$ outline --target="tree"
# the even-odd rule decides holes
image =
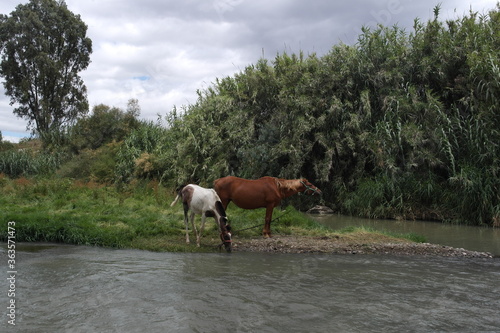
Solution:
[[[45,142],[51,137],[56,137],[64,127],[75,121],[79,116],[88,112],[88,104],[85,86],[78,73],[88,67],[92,50],[91,38],[86,37],[87,27],[78,15],[74,15],[68,8],[64,1],[48,0],[32,0],[24,5],[18,5],[10,15],[0,15],[0,50],[1,54],[0,75],[5,79],[4,86],[11,105],[17,104],[13,113],[28,120],[27,128],[40,136]]]

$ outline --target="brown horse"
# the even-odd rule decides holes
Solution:
[[[271,233],[270,224],[272,219],[273,209],[279,205],[282,199],[287,198],[299,192],[312,195],[316,194],[321,195],[321,191],[305,179],[298,179],[290,180],[271,177],[265,177],[255,180],[249,180],[231,176],[218,179],[214,181],[214,188],[219,196],[225,210],[231,200],[239,207],[245,209],[249,209],[266,208],[265,224],[262,232],[264,237],[271,237]]]

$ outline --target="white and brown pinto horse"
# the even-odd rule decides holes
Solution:
[[[296,179],[290,180],[271,177],[265,177],[255,180],[249,180],[231,176],[218,179],[214,181],[214,187],[222,202],[225,210],[231,200],[239,207],[245,209],[249,209],[266,208],[265,224],[262,232],[264,237],[271,237],[271,233],[270,224],[272,219],[273,209],[279,205],[282,199],[287,198],[299,192],[312,195],[316,194],[321,195],[321,191],[315,186],[305,179]]]
[[[197,239],[197,246],[200,247],[200,239],[204,228],[206,217],[214,217],[218,225],[221,239],[227,252],[231,252],[231,238],[230,227],[227,223],[227,217],[224,208],[218,195],[213,189],[209,189],[193,184],[189,184],[180,189],[175,199],[171,204],[171,207],[175,205],[179,198],[182,198],[182,201],[184,209],[184,218],[186,233],[186,243],[190,243],[188,229],[188,213],[190,210],[190,215],[191,223]],[[201,215],[201,222],[200,231],[199,234],[194,223],[194,214]]]

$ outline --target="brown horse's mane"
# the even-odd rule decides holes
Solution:
[[[282,179],[276,178],[276,183],[278,188],[281,193],[286,195],[290,193],[291,192],[297,192],[299,188],[301,185],[301,179],[290,179],[292,180],[286,179]]]

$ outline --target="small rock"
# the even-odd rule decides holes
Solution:
[[[317,205],[307,211],[308,214],[334,214],[334,211],[330,208],[326,206]]]

